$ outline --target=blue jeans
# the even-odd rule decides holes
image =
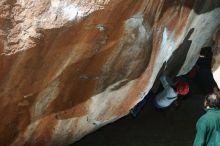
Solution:
[[[136,117],[138,114],[142,109],[146,103],[147,101],[151,101],[151,100],[153,96],[153,94],[151,90],[144,98],[143,100],[142,100],[131,109],[131,111],[130,111],[133,116]]]

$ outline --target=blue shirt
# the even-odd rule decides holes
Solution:
[[[170,86],[167,80],[167,77],[163,75],[163,76],[160,77],[160,80],[164,88],[164,90],[158,94],[155,98],[155,103],[158,109],[159,108],[164,108],[170,106],[174,100],[175,101],[177,98],[177,94],[174,89]]]

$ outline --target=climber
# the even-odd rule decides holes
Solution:
[[[144,97],[145,98],[141,101],[130,110],[130,114],[135,118],[137,115],[141,110],[143,108],[147,101],[151,102],[157,109],[160,109],[168,107],[175,101],[176,101],[176,106],[178,106],[177,97],[180,93],[180,95],[184,95],[188,94],[189,90],[189,86],[187,82],[186,82],[181,78],[176,78],[176,80],[177,80],[175,84],[171,81],[171,79],[164,75],[163,74],[160,78],[163,88],[161,92],[158,93],[160,94],[155,93],[154,94],[152,90],[148,91],[150,92]]]
[[[159,94],[158,93],[154,99],[154,106],[158,109],[163,109],[168,107],[175,101],[177,101],[178,97],[178,95],[182,95],[183,96],[189,93],[189,86],[187,82],[180,78],[178,78],[176,82],[173,84],[167,76],[163,75],[160,78],[160,80],[162,84],[164,89]],[[178,106],[178,102],[176,102],[177,107]]]

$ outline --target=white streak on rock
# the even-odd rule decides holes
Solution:
[[[119,115],[115,115],[113,114],[117,112],[120,107],[121,104],[127,97],[125,93],[127,93],[128,95],[129,91],[134,87],[132,86],[135,82],[136,81],[131,81],[124,86],[119,89],[121,90],[113,90],[111,89],[123,82],[123,80],[114,84],[109,87],[103,92],[92,97],[90,103],[89,108],[89,112],[88,114],[89,118],[89,122],[97,124],[99,124],[106,121],[113,120],[113,122],[116,117],[119,117]],[[103,119],[101,121],[97,120],[98,117],[99,120],[99,118]],[[121,93],[121,97],[120,95]],[[100,108],[97,108],[98,107]]]
[[[168,61],[168,60],[172,54],[175,48],[174,39],[172,34],[168,32],[167,28],[165,27],[162,38],[162,42],[160,50],[160,53],[158,58],[160,58],[160,61],[165,62],[163,61]]]
[[[22,132],[20,132],[18,136],[17,136],[15,140],[10,146],[22,146],[26,144],[24,143],[26,143],[29,138],[30,140],[30,138],[36,129],[40,122],[41,121],[37,121],[29,125],[26,129],[24,133]]]
[[[50,85],[38,95],[36,104],[34,106],[32,116],[32,121],[34,121],[38,119],[44,113],[48,106],[57,96],[59,92],[59,81],[55,81]]]
[[[77,17],[83,17],[84,14],[83,13],[77,6],[78,5],[70,5],[68,6],[67,6],[63,8],[64,17],[67,19],[71,21],[77,19]]]
[[[219,88],[220,88],[220,66],[214,71],[213,75],[216,82]]]
[[[51,142],[46,146],[53,146],[55,145],[58,146],[68,145],[78,140],[90,132],[91,132],[94,130],[95,130],[100,127],[88,122],[87,117],[88,116],[85,116],[78,118],[62,119],[58,120],[57,124],[54,130]]]

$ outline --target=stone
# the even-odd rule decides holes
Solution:
[[[219,66],[220,62],[220,26],[219,26],[215,34],[213,39],[215,40],[215,47],[213,61],[213,67],[212,69],[214,78],[217,83],[219,88],[220,88],[220,64]]]
[[[63,146],[73,143],[89,133],[128,114],[129,110],[145,96],[156,81],[158,76],[164,71],[171,76],[185,74],[190,70],[197,60],[200,49],[212,38],[220,23],[220,0],[183,0],[179,1],[153,0],[82,0],[39,0],[35,1],[25,0],[0,0],[0,7],[0,112],[0,145],[9,146]],[[216,80],[220,85],[218,76],[214,72]],[[215,68],[220,66],[216,61]]]

